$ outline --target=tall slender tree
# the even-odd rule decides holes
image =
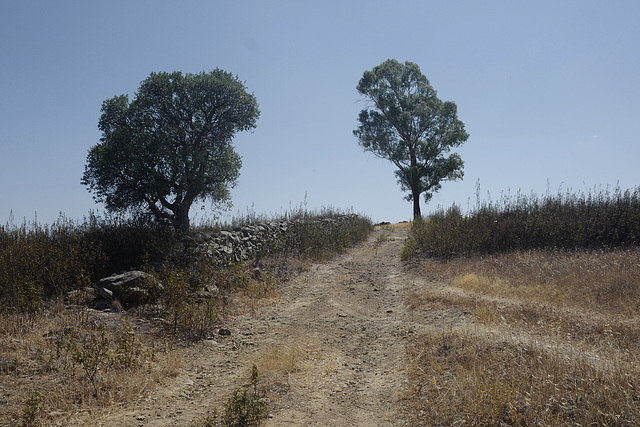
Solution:
[[[458,119],[456,103],[450,101],[444,102],[439,99],[436,92],[415,63],[407,62],[403,64],[394,59],[390,59],[369,71],[365,71],[356,89],[370,101],[369,107],[361,111],[359,117],[359,127],[353,131],[361,146],[378,157],[391,161],[398,169],[394,172],[403,191],[408,191],[407,200],[413,201],[413,218],[421,216],[420,197],[422,193],[426,203],[441,187],[441,182],[445,180],[457,180],[463,177],[463,161],[457,153],[449,154],[452,148],[459,146],[468,139],[463,122]]]

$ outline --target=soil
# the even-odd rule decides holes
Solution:
[[[220,335],[182,350],[182,372],[167,380],[151,393],[124,407],[116,408],[91,420],[93,425],[110,426],[177,426],[200,425],[215,407],[220,412],[233,391],[250,385],[250,373],[254,364],[258,367],[259,379],[258,390],[270,397],[269,416],[265,421],[265,426],[392,426],[409,425],[402,415],[401,402],[408,389],[405,343],[410,335],[425,332],[434,325],[456,324],[464,321],[464,313],[455,309],[415,310],[408,308],[411,293],[425,287],[444,286],[419,276],[399,259],[407,229],[386,228],[373,231],[368,240],[329,262],[312,265],[308,270],[282,285],[278,299],[250,313],[232,317],[224,326],[231,335]]]

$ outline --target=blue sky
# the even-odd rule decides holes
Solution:
[[[455,101],[470,138],[458,151],[465,162],[465,180],[446,183],[428,205],[422,205],[423,213],[458,202],[465,210],[470,199],[473,207],[478,179],[483,198],[499,199],[501,192],[579,191],[618,183],[624,189],[640,185],[640,34],[638,1],[402,1],[158,1],[16,1],[0,0],[0,196],[0,223],[6,223],[12,211],[16,223],[36,218],[43,223],[52,223],[61,211],[74,220],[102,209],[80,183],[88,150],[100,140],[97,124],[102,101],[122,93],[132,96],[150,72],[178,70],[193,73],[219,68],[236,74],[257,97],[262,113],[254,133],[238,134],[234,143],[243,160],[240,179],[232,194],[232,214],[277,214],[305,203],[309,210],[326,206],[363,213],[378,221],[410,220],[413,209],[394,178],[392,165],[362,150],[353,135],[359,111],[367,106],[355,89],[362,73],[390,58],[417,63],[443,100]],[[206,210],[194,209],[193,221],[213,215],[207,203]]]

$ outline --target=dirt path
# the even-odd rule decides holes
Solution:
[[[408,310],[405,306],[411,291],[426,286],[438,286],[414,275],[400,260],[399,255],[407,231],[400,229],[375,230],[368,240],[328,263],[313,265],[310,270],[282,286],[279,302],[256,313],[234,318],[228,326],[232,335],[203,342],[184,352],[183,373],[138,402],[94,421],[96,425],[167,426],[195,425],[213,407],[221,408],[232,391],[248,383],[252,365],[256,364],[272,401],[266,426],[396,426],[405,424],[396,408],[406,389],[407,378],[404,341],[412,334],[419,333],[435,322],[441,325],[462,322],[462,313],[451,310],[432,311]]]

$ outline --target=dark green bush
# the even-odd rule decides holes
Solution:
[[[504,197],[497,203],[478,203],[477,209],[463,216],[458,206],[454,206],[446,210],[440,209],[422,221],[417,221],[411,231],[403,253],[405,259],[415,255],[441,257],[447,257],[459,255],[484,254],[534,249],[549,250],[582,250],[631,247],[640,245],[640,187],[622,192],[618,187],[613,192],[608,189],[575,194],[567,193],[540,198],[535,195],[524,197],[519,194],[514,198]]]

